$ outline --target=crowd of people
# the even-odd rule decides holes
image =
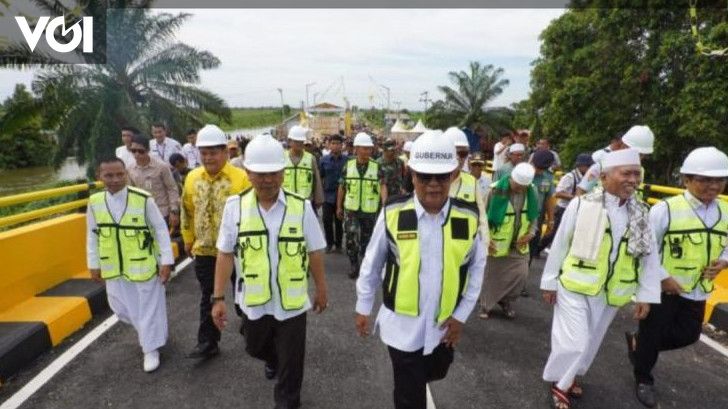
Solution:
[[[278,378],[274,390],[275,408],[299,408],[305,356],[306,311],[323,312],[329,306],[324,257],[345,253],[350,265],[349,277],[356,280],[355,330],[363,337],[371,333],[371,314],[380,288],[382,302],[375,323],[392,360],[395,408],[426,408],[426,383],[446,377],[466,320],[477,306],[479,319],[516,319],[516,300],[529,294],[526,283],[531,263],[549,249],[539,287],[544,301],[554,307],[550,353],[542,377],[551,384],[550,401],[555,408],[566,409],[584,393],[580,381],[589,368],[618,308],[633,301],[638,330],[625,334],[629,358],[634,370],[636,398],[649,408],[657,404],[652,372],[661,351],[685,347],[697,341],[707,298],[717,273],[728,267],[728,204],[718,199],[728,180],[728,156],[713,147],[696,148],[686,157],[680,170],[687,191],[648,208],[638,188],[645,177],[640,160],[652,153],[655,139],[649,127],[637,125],[610,141],[607,148],[580,154],[568,169],[546,138],[531,145],[528,131],[506,131],[493,149],[493,169],[487,173],[484,152],[473,152],[465,133],[457,128],[427,131],[412,141],[400,141],[360,132],[350,139],[339,133],[314,142],[308,128],[295,125],[282,142],[265,133],[248,140],[231,140],[215,124],[187,132],[185,146],[170,138],[165,124],[154,123],[149,140],[133,127],[123,127],[116,157],[101,159],[97,174],[107,190],[92,195],[88,209],[88,266],[94,279],[106,281],[109,304],[121,320],[135,326],[144,355],[143,369],[152,373],[160,364],[159,349],[168,340],[164,288],[173,266],[170,235],[180,234],[187,254],[193,257],[200,293],[198,341],[187,356],[196,360],[218,355],[221,332],[229,320],[224,296],[230,283],[248,354],[263,361],[265,378]],[[309,298],[309,280],[314,284]]]

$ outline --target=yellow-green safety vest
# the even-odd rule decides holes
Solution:
[[[676,280],[685,291],[692,292],[699,285],[704,292],[709,293],[714,289],[713,280],[702,279],[702,270],[721,255],[724,249],[728,244],[728,203],[718,200],[719,219],[714,226],[706,226],[690,205],[683,194],[664,200],[668,206],[669,218],[669,225],[664,237],[661,249],[662,263],[667,272]]]
[[[313,188],[315,159],[313,155],[308,152],[304,151],[302,156],[298,164],[294,165],[290,157],[290,151],[285,151],[285,159],[284,178],[282,187],[286,190],[297,194],[305,198],[310,198]]]
[[[629,234],[628,229],[617,244],[619,248],[614,262],[610,262],[610,256],[613,246],[610,225],[608,221],[596,262],[592,262],[574,257],[569,252],[562,264],[559,279],[564,288],[573,292],[589,296],[594,296],[604,289],[608,305],[619,307],[629,303],[632,296],[636,293],[639,275],[642,269],[641,262],[627,253],[627,246]]]
[[[143,282],[152,279],[158,272],[157,256],[159,252],[152,232],[146,221],[146,203],[150,198],[149,193],[135,187],[127,187],[128,191],[125,211],[117,224],[108,209],[106,201],[106,192],[97,192],[89,197],[89,204],[97,225],[95,232],[98,237],[98,247],[101,275],[102,279],[109,279],[122,278],[132,282]]]
[[[346,184],[346,193],[344,203],[344,209],[350,211],[360,211],[364,213],[375,213],[379,210],[380,198],[379,167],[376,161],[369,160],[365,173],[360,176],[357,166],[356,158],[350,158],[346,164],[346,171],[344,179]]]
[[[399,314],[415,317],[420,315],[419,302],[419,275],[421,266],[420,239],[418,229],[418,222],[412,195],[398,197],[386,204],[384,215],[389,245],[383,282],[383,302],[386,307]],[[442,256],[443,273],[439,312],[437,316],[437,322],[442,323],[451,316],[460,301],[467,286],[467,272],[470,260],[466,258],[473,244],[478,229],[478,212],[476,207],[458,199],[451,199],[446,220],[442,227]]]
[[[240,217],[237,246],[241,278],[244,289],[244,302],[246,306],[261,306],[272,300],[271,287],[272,274],[269,249],[268,230],[260,213],[257,198],[252,188],[240,193]],[[308,253],[304,236],[303,224],[305,200],[299,196],[284,190],[286,206],[278,234],[278,249],[279,257],[276,277],[283,310],[297,310],[303,308],[308,298],[308,281],[307,277],[308,265]]]
[[[513,242],[513,236],[515,225],[515,219],[516,215],[515,210],[511,202],[509,201],[504,220],[501,225],[497,227],[493,226],[489,226],[490,235],[490,239],[494,244],[496,249],[494,253],[488,255],[492,257],[503,257],[508,255]],[[520,214],[521,221],[518,233],[516,237],[519,238],[528,233],[529,225],[527,200],[524,200],[523,208]],[[529,253],[529,246],[525,245],[516,249],[519,253],[524,255]],[[497,182],[491,183],[491,189],[496,188]]]
[[[476,190],[477,182],[474,176],[468,173],[464,172],[460,172],[459,184],[458,188],[453,197],[463,200],[467,202],[476,203]]]

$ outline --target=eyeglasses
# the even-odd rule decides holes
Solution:
[[[144,149],[141,149],[133,148],[129,150],[131,151],[130,152],[134,153],[132,154],[138,154],[136,153],[142,154],[148,152]]]
[[[701,184],[719,184],[727,182],[727,178],[713,177],[697,176],[693,176],[692,179],[695,182]]]
[[[427,183],[434,179],[438,183],[443,183],[450,180],[451,174],[452,173],[432,174],[416,172],[415,174],[420,181],[426,184]]]

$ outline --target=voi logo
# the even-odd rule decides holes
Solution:
[[[33,52],[45,30],[46,43],[55,51],[61,53],[67,53],[75,50],[83,41],[82,51],[85,53],[93,53],[93,21],[92,17],[84,17],[69,27],[66,27],[65,18],[61,16],[52,19],[48,16],[43,16],[38,18],[38,22],[34,30],[31,30],[30,25],[25,17],[14,17],[31,51]],[[58,42],[54,34],[57,27],[61,27],[61,35],[66,36],[70,30],[73,35],[71,39],[68,43]]]

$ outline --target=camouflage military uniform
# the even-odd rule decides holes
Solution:
[[[350,277],[355,278],[358,274],[359,265],[363,259],[365,252],[370,240],[378,212],[372,213],[366,213],[358,211],[350,211],[344,210],[344,232],[346,253],[350,261],[352,270]],[[344,176],[346,172],[345,169],[339,182],[341,186],[345,186]],[[366,171],[366,166],[357,166],[358,171],[362,174]]]
[[[403,174],[404,162],[399,158],[395,156],[394,160],[389,162],[385,161],[384,157],[382,157],[377,160],[380,166],[379,175],[380,179],[387,187],[388,196],[393,196],[402,194],[403,184]]]

